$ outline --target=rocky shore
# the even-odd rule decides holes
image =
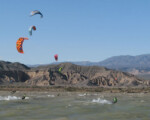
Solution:
[[[100,92],[115,93],[150,93],[150,87],[118,87],[120,88],[116,87],[117,88],[109,87],[81,87],[65,86],[55,86],[49,87],[33,86],[14,86],[10,85],[8,86],[0,86],[0,91],[11,91],[9,92],[23,91],[27,92],[28,91],[43,91],[58,92]]]

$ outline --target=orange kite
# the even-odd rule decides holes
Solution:
[[[28,40],[28,38],[24,37],[20,37],[17,41],[16,43],[16,47],[19,53],[24,53],[22,45],[23,45],[24,40]]]

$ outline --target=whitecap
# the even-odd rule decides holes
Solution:
[[[13,100],[17,100],[21,99],[21,97],[11,96],[0,96],[0,100],[8,100],[6,101]]]
[[[83,94],[78,94],[78,96],[86,96],[88,94],[85,93]]]
[[[25,99],[29,99],[29,97],[25,97]]]
[[[94,99],[93,98],[92,103],[96,103],[107,104],[113,104],[109,101],[104,99],[98,98],[99,99]]]
[[[55,95],[48,95],[48,97],[55,97]]]
[[[69,104],[65,107],[67,108],[72,106],[73,105]]]

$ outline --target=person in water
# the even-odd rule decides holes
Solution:
[[[24,100],[26,96],[25,94],[22,96],[22,100]]]
[[[113,103],[117,103],[118,99],[117,101],[117,97],[114,97],[113,99]]]

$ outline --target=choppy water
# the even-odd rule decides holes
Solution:
[[[111,93],[80,93],[58,92],[60,93],[52,92],[28,92],[26,93],[27,97],[27,99],[23,100],[21,99],[22,95],[26,92],[17,92],[14,94],[9,93],[11,92],[0,92],[0,120],[150,120],[150,94],[138,93],[131,94],[127,93],[121,93],[117,94]],[[114,104],[112,104],[112,100],[114,96],[118,97],[118,103]]]

